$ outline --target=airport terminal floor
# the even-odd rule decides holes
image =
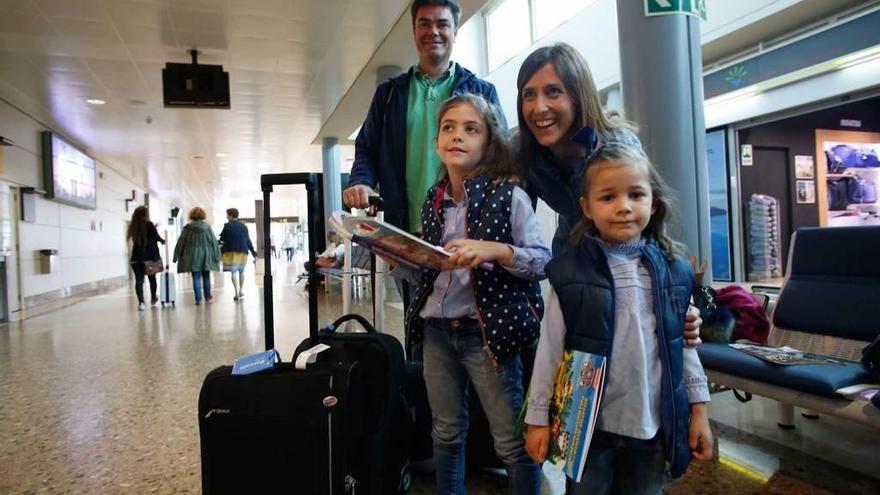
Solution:
[[[0,494],[171,494],[200,492],[199,436],[196,415],[198,393],[203,377],[211,369],[263,348],[261,281],[249,269],[244,300],[235,303],[229,279],[214,273],[214,302],[195,307],[186,283],[175,308],[150,307],[139,313],[132,289],[122,289],[91,297],[77,299],[0,327]],[[709,409],[719,453],[713,462],[693,463],[686,476],[666,488],[670,494],[777,494],[880,493],[880,458],[877,454],[877,431],[832,418],[807,419],[798,415],[796,430],[781,430],[775,425],[776,403],[759,399],[742,405],[728,392],[714,395]],[[301,283],[295,285],[298,264],[278,262],[275,284],[276,344],[285,359],[307,334],[307,297]],[[503,474],[492,471],[468,472],[468,494],[503,494],[507,484]],[[338,284],[329,292],[319,291],[321,321],[326,321],[342,312]],[[433,494],[432,474],[415,473],[412,494]],[[545,466],[544,493],[562,493],[561,476]],[[400,337],[401,310],[388,306],[385,330]],[[358,300],[357,311],[368,315],[369,300]]]

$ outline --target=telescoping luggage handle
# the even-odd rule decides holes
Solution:
[[[263,291],[265,314],[265,349],[269,350],[274,348],[274,315],[271,258],[269,254],[271,250],[270,226],[271,220],[270,197],[275,185],[305,185],[307,194],[307,214],[309,266],[308,273],[309,301],[309,334],[313,345],[318,345],[317,279],[315,269],[315,256],[316,244],[314,236],[317,230],[317,217],[319,210],[318,181],[317,173],[281,173],[279,174],[261,174],[261,186],[263,193],[263,239],[265,263]]]

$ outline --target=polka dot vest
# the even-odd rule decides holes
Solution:
[[[516,277],[496,263],[491,271],[480,268],[471,271],[471,279],[487,351],[499,362],[503,362],[517,354],[520,349],[531,344],[539,335],[543,306],[539,283]],[[467,214],[467,238],[513,244],[510,221],[512,196],[514,184],[506,180],[494,184],[486,174],[464,181],[468,199]],[[443,228],[443,216],[440,206],[446,183],[431,188],[420,212],[425,241],[437,245],[441,243]],[[438,272],[425,272],[420,281],[415,298],[407,313],[407,321],[411,342],[420,342],[425,321],[418,315],[431,292]]]

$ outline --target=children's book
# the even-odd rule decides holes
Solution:
[[[598,415],[602,392],[606,367],[606,357],[574,350],[566,350],[561,361],[554,383],[554,393],[549,407],[550,436],[547,455],[547,460],[571,478],[577,481],[581,479]],[[520,417],[520,423],[525,415],[528,399],[526,399]]]
[[[329,220],[330,225],[343,237],[383,257],[416,269],[429,270],[446,270],[460,268],[449,262],[450,253],[392,225],[372,217],[358,216],[339,211],[335,211]],[[491,269],[492,265],[488,262],[480,265],[483,269]]]

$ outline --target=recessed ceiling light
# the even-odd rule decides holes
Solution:
[[[97,105],[103,105],[106,103],[105,100],[93,98],[91,98],[86,100],[88,104]]]
[[[222,158],[227,157],[227,154],[225,153],[216,153],[215,157]]]
[[[195,155],[191,158],[199,160],[205,158],[201,155]]]

